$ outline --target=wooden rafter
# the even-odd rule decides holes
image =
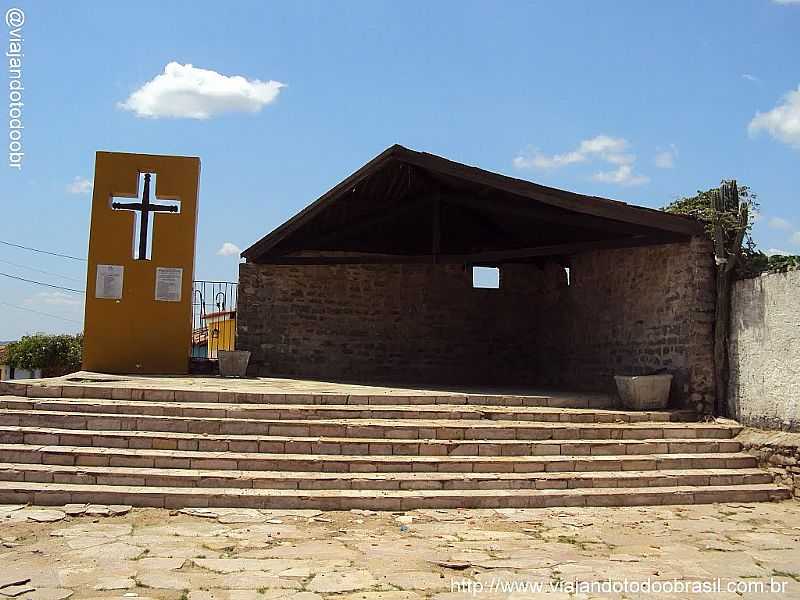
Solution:
[[[565,225],[565,237],[581,238],[604,237],[639,239],[643,244],[649,236],[655,239],[664,235],[690,236],[703,234],[703,227],[693,219],[606,199],[578,194],[508,177],[451,161],[434,155],[413,151],[394,145],[326,193],[315,202],[243,252],[243,256],[253,262],[269,262],[277,256],[285,255],[289,249],[318,248],[320,234],[327,240],[342,240],[347,238],[347,231],[363,231],[364,222],[351,224],[342,222],[350,213],[348,205],[344,205],[322,235],[312,224],[323,223],[327,210],[336,208],[337,203],[344,201],[368,202],[379,199],[380,210],[385,210],[399,196],[441,194],[438,209],[432,207],[435,227],[432,234],[430,260],[441,253],[442,239],[442,204],[462,206],[501,223],[505,219],[510,226],[522,218],[544,225]],[[516,240],[500,237],[496,246],[516,244]],[[448,236],[458,226],[448,220]],[[495,246],[476,239],[476,245]],[[347,248],[329,248],[342,251]]]
[[[679,240],[676,236],[632,236],[634,237],[584,242],[577,242],[529,248],[479,252],[468,254],[441,254],[436,256],[436,262],[440,264],[476,264],[501,263],[547,256],[562,256],[600,249],[610,249],[669,243]],[[395,255],[362,253],[360,254],[308,256],[267,256],[258,261],[261,264],[294,265],[372,264],[410,264],[431,263],[433,255]]]

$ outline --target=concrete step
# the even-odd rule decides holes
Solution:
[[[768,484],[772,482],[771,474],[759,469],[701,469],[646,471],[519,473],[324,473],[268,471],[242,471],[73,466],[9,463],[0,463],[0,481],[16,481],[102,485],[266,489],[369,489],[376,490],[513,489],[571,489],[578,488],[695,486]]]
[[[608,394],[584,393],[549,395],[513,394],[465,394],[454,392],[429,392],[422,393],[418,391],[353,394],[329,393],[269,393],[257,391],[242,392],[224,389],[225,383],[220,381],[216,391],[197,389],[181,388],[169,389],[137,386],[128,382],[82,385],[78,383],[66,385],[36,383],[32,384],[9,381],[0,382],[0,395],[46,398],[86,398],[107,399],[222,403],[289,404],[415,405],[443,404],[549,407],[562,408],[613,408],[617,400]]]
[[[3,409],[0,413],[0,426],[55,427],[70,429],[141,431],[165,431],[216,434],[247,434],[310,437],[356,437],[412,439],[475,439],[558,440],[581,439],[686,439],[701,438],[730,439],[742,429],[738,426],[698,423],[551,423],[542,422],[439,419],[343,419],[285,420],[158,416],[152,415],[122,415],[106,413],[76,413],[64,411]]]
[[[604,455],[736,452],[741,451],[741,443],[732,439],[674,439],[554,440],[538,441],[516,440],[436,440],[364,438],[264,436],[254,435],[216,435],[170,432],[59,429],[50,427],[24,427],[0,426],[0,443],[11,444],[56,445],[120,448],[159,449],[226,452],[260,452],[306,454],[317,454],[461,456],[466,455],[497,456],[586,455]]]
[[[612,400],[604,394],[485,395],[419,392],[383,388],[384,393],[342,394],[323,391],[357,388],[315,383],[318,393],[262,393],[254,383],[251,393],[225,389],[228,383],[204,381],[204,389],[155,389],[139,384],[150,380],[133,378],[96,385],[0,383],[0,502],[45,504],[112,503],[167,507],[358,508],[402,510],[425,507],[492,507],[599,506],[776,500],[788,497],[788,491],[771,483],[771,474],[757,468],[757,458],[741,452],[737,425],[691,422],[693,414],[686,411],[627,411],[614,409]],[[281,389],[271,382],[266,389]]]
[[[409,406],[400,405],[272,404],[265,406],[246,404],[187,402],[166,402],[90,399],[49,399],[0,396],[0,409],[35,411],[47,410],[80,413],[197,417],[278,420],[355,419],[444,419],[467,420],[480,419],[513,421],[603,423],[681,422],[694,421],[697,415],[692,411],[633,411],[594,409],[561,409],[545,407],[502,407],[486,405],[424,404]]]
[[[0,462],[11,463],[80,466],[259,471],[281,471],[375,473],[397,472],[488,473],[638,471],[689,469],[724,469],[753,468],[757,466],[756,458],[746,453],[697,453],[593,456],[560,455],[546,456],[397,456],[270,453],[252,452],[225,452],[89,447],[56,445],[0,444]]]
[[[30,503],[40,505],[61,505],[71,503],[100,503],[171,508],[190,507],[311,508],[330,510],[366,509],[405,510],[420,508],[496,508],[505,507],[524,508],[554,506],[619,506],[664,505],[727,502],[749,502],[779,500],[789,498],[789,491],[773,484],[763,484],[728,486],[681,486],[638,488],[621,488],[477,490],[294,490],[116,486],[60,483],[16,482],[0,481],[0,503]]]

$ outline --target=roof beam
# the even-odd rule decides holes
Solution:
[[[496,214],[502,214],[554,224],[560,224],[595,231],[604,231],[614,233],[628,234],[636,232],[643,234],[651,233],[657,230],[639,225],[599,218],[579,213],[561,213],[546,206],[544,207],[531,205],[525,206],[508,206],[494,202],[486,195],[479,197],[464,195],[449,194],[444,197],[446,202]]]
[[[594,250],[623,248],[672,243],[680,240],[675,236],[632,236],[634,237],[569,243],[529,248],[479,252],[468,254],[438,255],[435,262],[442,264],[486,264],[508,262],[539,257],[570,255]],[[416,264],[433,262],[434,255],[412,255],[358,254],[360,255],[304,256],[265,256],[255,262],[259,264],[292,265],[380,264]]]
[[[470,264],[500,262],[508,262],[517,259],[523,259],[550,256],[570,255],[595,250],[624,248],[669,243],[677,241],[676,237],[654,236],[637,236],[625,238],[597,240],[582,242],[574,242],[529,248],[479,252],[467,255],[453,256],[460,263]]]
[[[432,230],[432,248],[433,262],[438,262],[438,257],[441,251],[441,198],[438,192],[434,196],[433,205]]]
[[[370,217],[329,232],[316,239],[310,239],[303,247],[324,250],[327,245],[333,244],[370,229],[386,224],[403,217],[417,210],[422,208],[427,201],[427,197],[419,199],[409,200],[394,210],[371,216]]]
[[[653,209],[629,205],[623,202],[579,194],[556,189],[509,177],[452,161],[435,155],[414,151],[401,147],[397,150],[398,158],[411,165],[448,175],[477,184],[485,185],[560,208],[598,217],[646,226],[688,235],[701,235],[703,231],[702,225],[693,219],[680,217]]]
[[[392,146],[367,163],[287,221],[279,226],[269,234],[242,252],[242,257],[251,260],[270,249],[280,241],[293,232],[323,209],[335,198],[341,194],[353,188],[383,165],[391,160],[393,155],[397,152],[398,146]]]

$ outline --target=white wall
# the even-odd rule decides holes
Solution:
[[[32,371],[23,369],[15,369],[13,379],[36,379],[41,378],[41,370],[37,369]],[[11,374],[11,368],[7,365],[0,365],[0,380],[7,380],[12,379]]]
[[[729,390],[730,415],[745,424],[759,427],[800,431],[800,269],[786,273],[765,275],[755,278],[736,282],[733,290],[730,345],[731,371]]]

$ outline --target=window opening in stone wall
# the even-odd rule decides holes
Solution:
[[[490,289],[500,289],[500,269],[497,267],[484,267],[472,266],[472,282],[473,288]]]

